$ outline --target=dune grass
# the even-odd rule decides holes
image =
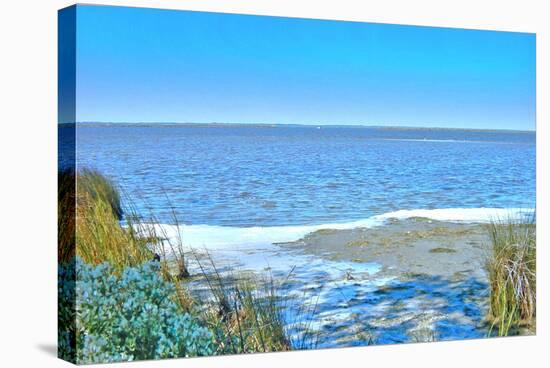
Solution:
[[[89,264],[95,265],[107,262],[118,271],[122,271],[124,267],[138,266],[145,262],[154,258],[154,254],[145,244],[152,239],[146,239],[138,235],[132,227],[123,228],[120,224],[123,214],[119,192],[114,183],[96,171],[88,170],[82,170],[77,173],[66,171],[59,173],[59,219],[60,231],[58,253],[60,263],[68,262],[75,254]]]
[[[122,219],[123,212],[119,190],[112,181],[95,170],[87,169],[81,169],[77,178],[77,190],[80,195],[80,200],[86,199],[82,196],[89,196],[95,202],[104,202],[113,214],[118,220]]]
[[[202,271],[200,275],[190,275],[206,281],[211,298],[203,298],[193,294],[189,279],[186,255],[183,250],[183,238],[181,234],[170,239],[160,226],[150,226],[159,223],[151,214],[147,219],[136,211],[130,198],[125,198],[125,207],[121,203],[121,191],[113,182],[97,171],[83,170],[76,172],[59,172],[59,213],[60,233],[59,242],[59,264],[71,263],[77,255],[85,264],[96,265],[108,263],[115,274],[119,275],[131,267],[138,267],[152,260],[159,261],[162,278],[174,286],[174,299],[181,310],[192,315],[214,334],[216,343],[215,354],[262,352],[291,350],[293,345],[283,317],[285,299],[279,295],[280,286],[271,278],[221,276],[210,257],[210,267],[200,267]],[[179,225],[174,213],[174,225]],[[299,348],[314,347],[303,344]]]
[[[61,264],[66,263],[75,257],[75,235],[76,203],[76,176],[73,170],[63,170],[58,172],[58,262]]]
[[[518,333],[519,329],[523,327],[534,331],[536,319],[536,227],[535,218],[533,214],[528,220],[515,220],[495,221],[488,225],[491,242],[490,252],[486,266],[490,285],[490,303],[488,318],[491,324],[491,330],[495,330],[500,337]]]

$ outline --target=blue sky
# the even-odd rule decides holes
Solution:
[[[285,18],[101,6],[77,6],[77,121],[134,122],[196,122],[324,124],[343,124],[514,129],[535,130],[535,34],[530,34]]]

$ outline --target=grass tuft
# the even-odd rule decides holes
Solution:
[[[95,170],[89,169],[83,169],[79,171],[77,179],[77,193],[79,193],[79,205],[85,204],[81,201],[88,199],[92,202],[104,202],[118,220],[122,220],[123,212],[119,191],[119,190],[112,181]]]
[[[207,254],[207,265],[197,260],[212,296],[212,300],[206,320],[211,329],[217,331],[216,339],[221,353],[240,353],[286,351],[292,348],[291,340],[285,326],[284,313],[286,299],[279,294],[283,286],[277,284],[272,277],[260,277],[253,275],[222,275],[216,266],[211,256]]]
[[[123,228],[120,223],[123,214],[118,189],[109,179],[92,170],[81,170],[76,176],[76,198],[75,245],[76,255],[89,264],[96,265],[107,262],[118,272],[122,271],[125,267],[135,267],[155,258],[153,253],[147,246],[147,242],[151,240],[138,235],[131,226]]]
[[[69,262],[75,257],[75,228],[76,192],[76,176],[74,170],[67,169],[58,172],[58,261],[60,264]]]
[[[490,285],[490,303],[488,318],[491,323],[492,329],[496,328],[498,336],[505,336],[518,333],[520,327],[525,327],[534,331],[536,316],[536,230],[535,215],[525,220],[515,220],[495,221],[488,225],[491,241],[490,255],[486,264]]]

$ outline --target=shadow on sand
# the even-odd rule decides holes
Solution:
[[[366,286],[364,282],[352,280],[341,284],[336,288],[323,289],[312,320],[322,321],[318,326],[319,339],[318,348],[353,346],[360,346],[370,344],[390,344],[412,342],[421,342],[479,338],[488,336],[488,329],[484,321],[488,296],[488,285],[474,278],[466,278],[459,280],[449,280],[438,276],[412,275],[403,280],[394,280],[380,287]]]

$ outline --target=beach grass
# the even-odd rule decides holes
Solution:
[[[74,170],[66,169],[58,172],[58,263],[66,263],[75,257],[75,243],[76,197],[76,176]]]
[[[126,266],[135,266],[153,258],[153,254],[144,245],[144,240],[136,238],[136,234],[121,227],[120,220],[123,216],[118,188],[109,179],[95,171],[89,170],[82,170],[77,173],[70,170],[58,172],[58,212],[59,234],[58,257],[60,263],[67,263],[76,255],[83,259],[86,263],[97,264],[108,262],[119,270]]]
[[[151,241],[154,237],[145,238],[138,235],[132,226],[123,228],[120,224],[123,214],[119,192],[114,183],[110,180],[96,171],[88,170],[81,170],[76,176],[76,191],[75,252],[85,263],[95,265],[107,262],[115,269],[120,272],[126,267],[138,266],[154,258],[154,254],[147,246],[147,242]],[[127,214],[128,219],[132,218],[132,214]]]
[[[534,331],[536,320],[536,229],[535,216],[531,215],[528,219],[517,220],[513,219],[493,221],[488,226],[491,242],[490,253],[486,265],[490,286],[490,303],[488,317],[492,328],[500,337],[519,333],[519,328],[525,328]]]
[[[80,170],[77,179],[77,191],[83,196],[85,195],[90,197],[96,202],[100,201],[105,203],[111,211],[112,213],[118,220],[122,219],[123,212],[119,190],[114,183],[114,182],[95,170],[85,168]],[[81,201],[84,197],[80,197]]]
[[[214,302],[210,304],[210,308],[205,319],[208,325],[215,333],[217,343],[220,353],[227,353],[236,354],[243,353],[284,351],[291,350],[292,346],[289,335],[285,327],[283,312],[285,299],[280,295],[278,287],[272,277],[261,279],[254,275],[240,276],[235,274],[227,276],[222,276],[216,267],[211,257],[208,258],[209,265],[201,265],[202,273],[206,280]]]

